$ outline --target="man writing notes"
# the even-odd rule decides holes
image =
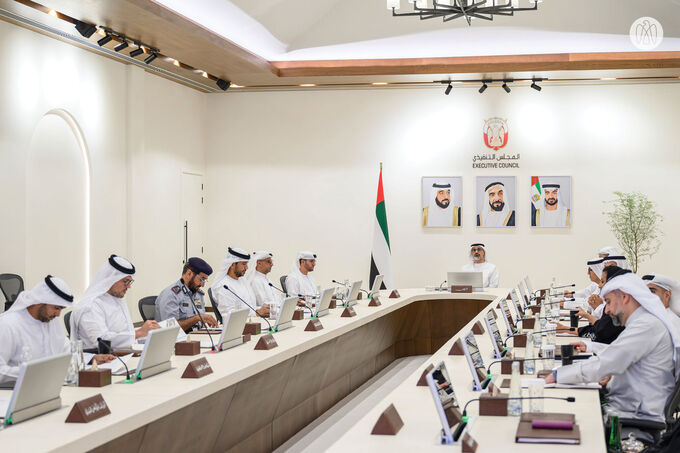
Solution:
[[[196,257],[191,257],[184,266],[181,278],[177,281],[162,291],[156,299],[155,318],[158,321],[175,318],[182,329],[186,332],[200,328],[203,321],[209,327],[217,327],[218,323],[212,315],[205,313],[204,294],[201,289],[212,272],[212,268],[203,259]]]
[[[305,297],[314,297],[320,295],[316,283],[311,274],[315,268],[317,255],[312,252],[304,251],[299,253],[292,267],[291,271],[286,278],[286,291],[289,296],[294,297],[302,296]]]
[[[252,253],[252,258],[255,262],[255,268],[249,276],[250,285],[255,295],[257,307],[270,306],[279,306],[280,298],[268,276],[273,267],[273,253],[266,251],[260,251]]]
[[[460,226],[461,207],[455,206],[451,203],[452,198],[451,183],[435,182],[432,186],[432,190],[428,206],[423,209],[423,226],[436,227]]]
[[[556,227],[563,227],[570,226],[570,210],[564,204],[560,196],[560,184],[555,184],[547,183],[542,185],[543,191],[543,200],[542,207],[537,208],[533,214],[532,219],[531,226]]]
[[[251,308],[251,316],[255,316],[254,308],[259,315],[265,317],[269,316],[269,305],[256,309],[257,302],[255,294],[252,289],[248,280],[244,277],[248,267],[248,262],[252,257],[244,250],[237,248],[228,247],[228,252],[222,264],[222,268],[215,277],[212,287],[212,293],[217,303],[219,311],[223,317],[232,311],[245,308]]]
[[[477,215],[477,226],[488,227],[494,227],[515,226],[515,211],[509,209],[508,205],[504,202],[504,184],[500,182],[494,182],[486,186],[485,193],[488,198],[488,203],[484,203],[483,212]]]
[[[124,296],[134,281],[135,267],[126,259],[112,254],[108,260],[98,271],[80,302],[75,305],[71,318],[71,334],[73,338],[82,340],[84,348],[98,348],[98,338],[111,341],[111,347],[118,349],[128,348],[135,342],[136,338],[145,337],[149,331],[160,327],[156,321],[148,320],[138,329],[134,328],[131,316]]]
[[[485,288],[488,287],[494,288],[498,287],[499,279],[499,272],[496,265],[486,261],[486,253],[484,244],[480,243],[471,244],[470,255],[470,260],[471,262],[463,266],[461,270],[464,272],[483,272],[483,284]]]
[[[645,282],[652,292],[657,295],[662,302],[672,321],[679,336],[680,334],[680,317],[677,316],[680,311],[680,284],[676,281],[660,274],[651,274],[642,277]]]
[[[22,362],[50,356],[63,353],[70,352],[70,343],[65,334],[63,323],[59,318],[63,308],[72,306],[73,296],[69,287],[62,279],[49,275],[31,290],[21,292],[17,299],[8,311],[0,315],[0,383],[16,382]],[[100,363],[109,362],[115,358],[111,355],[95,355],[93,359]]]
[[[657,296],[652,293],[641,278],[630,272],[609,277],[601,292],[606,304],[605,314],[610,316],[615,324],[626,326],[618,338],[609,345],[599,345],[598,350],[592,349],[597,355],[570,365],[558,367],[545,381],[572,384],[600,381],[611,375],[607,388],[607,401],[604,405],[605,410],[623,417],[664,421],[663,411],[667,399],[673,390],[678,372],[678,353],[680,349],[680,337],[675,331],[667,311]],[[584,343],[576,343],[579,351],[591,350]]]

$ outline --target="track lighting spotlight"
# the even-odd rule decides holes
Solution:
[[[104,37],[98,40],[97,42],[99,46],[103,46],[108,43],[112,40],[112,37],[107,33]]]
[[[119,52],[123,50],[128,47],[128,45],[127,41],[124,40],[124,41],[114,47],[115,52]]]
[[[506,92],[506,93],[510,93],[511,91],[510,87],[506,84],[508,83],[504,81],[502,87]]]
[[[480,94],[485,92],[488,87],[487,83],[485,82],[483,82],[483,83],[479,90],[478,90]]]
[[[143,61],[147,64],[149,64],[154,61],[157,57],[156,53],[152,53]]]
[[[451,93],[452,89],[452,85],[450,82],[445,90],[445,95],[449,95]]]
[[[96,26],[80,21],[76,21],[75,27],[78,32],[84,37],[86,38],[90,38],[96,31],[97,30]]]
[[[532,80],[532,83],[530,87],[537,91],[541,92],[541,89],[543,88],[536,84],[536,80]]]
[[[217,86],[223,91],[225,91],[231,86],[231,82],[230,81],[226,81],[222,79],[218,79],[216,82]]]
[[[144,53],[143,49],[141,47],[137,47],[139,48],[133,50],[130,52],[130,56],[134,58],[143,53]]]

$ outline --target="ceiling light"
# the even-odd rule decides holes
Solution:
[[[536,84],[536,80],[532,80],[532,83],[530,87],[535,90],[540,92],[542,89],[543,88]]]
[[[54,10],[52,9],[50,9],[48,13],[50,15],[54,17],[58,17],[58,13]]]
[[[147,64],[149,64],[157,58],[157,54],[156,53],[152,53],[143,61]]]
[[[600,80],[605,81],[609,81],[616,80],[616,78],[600,78]]]
[[[90,38],[97,30],[96,26],[80,21],[76,21],[75,27],[78,32],[84,37],[86,38]]]
[[[482,86],[480,87],[479,92],[480,94],[485,92],[484,91],[488,88],[488,86],[486,82],[483,82]]]
[[[139,48],[133,50],[130,52],[130,56],[134,58],[144,53],[144,51],[141,47],[137,47]]]
[[[244,86],[239,85],[235,84],[231,84],[231,88],[243,88]]]
[[[203,71],[201,71],[201,73],[202,77],[207,78],[209,78],[209,76],[207,72]]]
[[[433,7],[429,7],[427,0],[408,0],[413,6],[413,12],[398,13],[396,12],[399,8],[399,2],[394,0],[387,0],[387,9],[392,11],[392,16],[415,16],[421,19],[442,18],[445,23],[462,16],[470,26],[473,18],[478,19],[493,20],[494,16],[512,16],[515,12],[524,11],[534,11],[538,9],[538,4],[541,0],[530,0],[531,7],[519,7],[519,0],[505,1],[494,0],[478,1],[472,1],[472,0],[452,2],[448,0],[442,0],[433,2]]]
[[[373,82],[372,85],[386,85],[389,83],[387,82]]]
[[[124,40],[124,41],[114,47],[115,52],[119,52],[123,50],[128,47],[128,45],[127,41]]]
[[[108,43],[112,40],[112,38],[107,32],[106,35],[102,38],[97,41],[97,42],[99,46],[103,46]]]
[[[301,84],[298,86],[303,87],[312,87],[316,86],[316,84],[308,83],[304,84]]]
[[[451,83],[450,82],[445,90],[445,95],[449,95],[452,90],[452,88],[453,88]]]
[[[506,92],[506,93],[510,93],[511,91],[510,87],[506,84],[508,83],[504,81],[502,87]]]
[[[217,86],[223,91],[225,91],[231,86],[231,82],[230,81],[226,81],[222,79],[218,79],[216,82]]]
[[[180,66],[180,62],[179,61],[175,59],[174,61],[173,59],[173,63],[174,65],[179,67]]]

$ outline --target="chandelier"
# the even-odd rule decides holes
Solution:
[[[472,18],[482,19],[491,21],[495,15],[502,16],[513,16],[516,11],[529,11],[538,9],[538,4],[543,0],[528,0],[528,3],[534,5],[531,7],[519,7],[519,0],[433,0],[433,8],[428,6],[429,0],[408,0],[408,3],[413,4],[413,12],[399,13],[395,12],[400,8],[400,0],[387,0],[387,8],[392,10],[392,16],[418,16],[422,20],[441,17],[445,22],[462,17],[471,25]]]

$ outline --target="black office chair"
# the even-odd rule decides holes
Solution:
[[[9,309],[19,295],[24,289],[24,283],[22,277],[16,274],[4,273],[6,274],[0,274],[0,288],[5,298],[5,311]]]
[[[213,311],[217,320],[221,325],[222,322],[222,317],[220,312],[219,311],[218,306],[213,296],[213,294],[211,288],[209,288],[207,292],[208,293],[209,299],[213,308]]]
[[[666,403],[664,411],[665,422],[661,422],[628,418],[620,418],[621,430],[621,439],[627,438],[629,433],[633,433],[639,440],[657,443],[665,430],[670,430],[678,421],[677,415],[680,411],[680,379],[678,379],[673,390]]]
[[[158,296],[148,296],[139,300],[138,305],[139,311],[141,316],[144,321],[151,320],[155,320],[155,303]]]
[[[72,313],[72,311],[70,311],[64,315],[64,322],[67,333],[70,338],[71,330],[70,321]]]
[[[287,290],[285,282],[287,275],[284,275],[280,277],[280,281],[283,292],[287,294]]]

